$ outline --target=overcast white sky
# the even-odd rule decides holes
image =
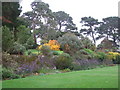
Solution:
[[[91,16],[97,19],[102,20],[100,19],[105,18],[111,16],[118,16],[118,4],[119,0],[41,0],[44,2],[49,4],[50,8],[53,12],[62,11],[64,11],[69,14],[73,17],[74,23],[78,24],[76,25],[79,26],[79,23],[81,19],[81,17],[87,16]],[[22,0],[21,5],[23,9],[23,12],[30,11],[31,9],[30,5],[32,1],[35,1],[33,0]]]
[[[111,16],[118,16],[118,4],[119,0],[41,0],[44,2],[49,4],[50,8],[53,12],[61,11],[65,11],[66,13],[70,14],[70,15],[73,19],[74,22],[80,30],[80,28],[81,24],[79,23],[82,17],[89,16],[91,16],[95,18],[100,20],[101,22],[102,18],[105,18]],[[23,13],[27,11],[30,11],[31,9],[30,5],[32,1],[35,1],[33,0],[22,0],[21,5],[23,10],[22,14]]]

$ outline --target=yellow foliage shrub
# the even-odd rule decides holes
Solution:
[[[38,46],[39,51],[40,49],[43,45],[48,46],[50,46],[50,49],[53,50],[57,50],[55,51],[60,50],[59,47],[60,49],[60,44],[55,40],[49,40],[49,42],[42,45]]]
[[[108,52],[107,58],[111,60],[115,59],[114,60],[116,59],[116,56],[120,55],[120,53],[116,52]]]

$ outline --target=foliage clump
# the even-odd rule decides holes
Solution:
[[[83,44],[82,43],[77,36],[76,36],[72,33],[68,33],[64,34],[61,38],[60,36],[58,39],[59,44],[60,42],[61,48],[64,52],[71,54],[69,55],[72,55],[77,51],[83,48]]]
[[[24,45],[23,47],[23,45],[16,42],[14,42],[13,46],[10,51],[11,54],[19,54],[19,55],[24,53],[26,49]]]
[[[46,56],[51,56],[52,54],[50,47],[46,45],[43,45],[40,49],[41,53]]]
[[[70,55],[66,53],[64,53],[60,54],[57,58],[56,56],[55,62],[55,65],[57,69],[65,69],[70,68],[72,63],[72,59]]]
[[[42,49],[40,48],[44,46],[49,46],[51,50],[59,51],[60,50],[59,47],[60,49],[60,44],[55,40],[49,40],[49,42],[39,46],[38,49]]]

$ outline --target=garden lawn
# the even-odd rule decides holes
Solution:
[[[88,70],[76,71],[65,73],[60,73],[51,75],[35,76],[28,77],[20,79],[8,80],[3,81],[3,88],[118,88],[118,66],[112,66],[110,67],[99,68]]]

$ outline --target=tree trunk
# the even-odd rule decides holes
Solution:
[[[36,44],[37,43],[36,38],[35,27],[35,22],[33,20],[33,31],[34,43]]]
[[[92,36],[94,44],[96,45],[96,41],[94,35],[93,34],[93,30],[92,32]]]
[[[58,30],[61,32],[61,28],[62,26],[60,22],[59,26],[60,26]]]
[[[93,41],[96,46],[96,41],[94,35],[94,31],[92,30],[92,26],[90,26],[91,32],[91,33],[93,40]]]

